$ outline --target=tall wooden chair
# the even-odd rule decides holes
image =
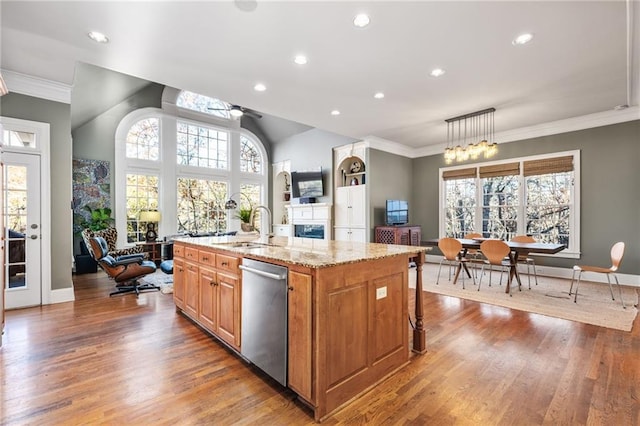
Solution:
[[[536,268],[535,261],[532,257],[529,257],[529,252],[520,252],[518,259],[518,263],[525,263],[527,267],[528,285],[530,290],[531,288],[530,271],[529,267],[532,266],[535,281],[535,285],[538,285]],[[514,237],[510,240],[514,242],[527,243],[535,243],[536,241],[533,237],[526,235],[519,235]]]
[[[502,273],[506,271],[509,272],[509,269],[514,266],[509,255],[511,250],[509,246],[502,240],[486,240],[481,243],[480,249],[485,258],[484,263],[482,267],[480,280],[478,284],[478,292],[480,289],[481,283],[483,276],[485,266],[489,266],[489,286],[491,286],[491,266],[500,266],[501,270],[500,285],[502,278]],[[519,288],[521,291],[519,276],[516,268],[515,271],[516,277],[519,284]],[[511,295],[511,286],[509,293]]]
[[[469,260],[474,266],[474,270],[477,271],[476,264],[483,261],[483,257],[481,251],[478,249],[468,249],[466,256]],[[464,236],[464,239],[470,239],[481,238],[483,234],[477,233],[469,233]]]
[[[464,276],[465,272],[463,266],[469,261],[461,255],[462,247],[462,243],[458,240],[454,238],[441,238],[438,242],[438,246],[444,257],[443,258],[440,263],[437,276],[436,285],[438,285],[442,264],[443,262],[447,261],[449,265],[449,280],[451,280],[451,267],[455,265],[461,270],[463,289],[465,289],[465,278]],[[475,279],[472,274],[472,279],[475,286]]]
[[[612,286],[609,276],[613,275],[617,284],[622,305],[625,310],[626,308],[622,296],[621,288],[617,277],[615,273],[618,269],[623,257],[625,248],[625,242],[617,242],[612,246],[610,254],[612,265],[608,268],[595,266],[581,265],[574,265],[573,270],[571,284],[569,294],[570,296],[572,293],[573,285],[576,271],[578,274],[578,279],[576,284],[576,288],[574,300],[574,303],[577,303],[578,287],[581,279],[582,271],[601,273],[606,274],[610,289],[612,300],[615,300],[613,293]]]

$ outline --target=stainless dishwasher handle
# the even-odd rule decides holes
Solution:
[[[257,274],[265,277],[274,279],[279,280],[285,279],[287,275],[279,274],[275,274],[256,269],[243,265],[239,265],[239,268],[245,271]]]

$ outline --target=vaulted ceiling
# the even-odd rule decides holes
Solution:
[[[149,81],[202,93],[274,116],[355,138],[373,137],[415,148],[441,145],[446,138],[445,119],[494,106],[497,132],[611,110],[618,105],[637,106],[640,90],[640,4],[636,1],[481,1],[463,2],[419,1],[333,2],[313,1],[107,2],[1,1],[1,69],[80,87],[90,87],[93,97],[109,102],[141,87]],[[131,75],[127,88],[93,83],[74,73],[79,62]],[[88,105],[73,118],[79,123],[105,106]],[[110,43],[97,44],[86,36],[93,29],[107,34]],[[371,23],[361,29],[352,25],[355,14],[368,13]],[[512,45],[513,38],[524,32],[533,34],[533,40],[525,45]],[[300,53],[308,57],[307,65],[296,65],[292,59]],[[429,76],[434,67],[446,70],[440,78]],[[255,83],[264,83],[266,91],[254,91]],[[375,92],[384,92],[384,99],[374,99]],[[341,115],[331,115],[331,110],[339,110]]]

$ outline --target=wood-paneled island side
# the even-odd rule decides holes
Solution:
[[[416,261],[417,287],[421,289],[421,272],[425,248],[421,247],[302,239],[275,238],[264,244],[253,242],[246,243],[227,236],[177,239],[174,250],[174,300],[178,309],[239,353],[243,338],[240,334],[242,317],[241,307],[242,281],[238,267],[243,257],[284,266],[288,269],[288,351],[287,384],[314,412],[315,419],[320,420],[404,366],[409,361],[408,306],[408,274],[414,272],[408,268],[409,259]],[[425,351],[425,340],[422,325],[422,308],[417,302],[413,350],[420,353]]]

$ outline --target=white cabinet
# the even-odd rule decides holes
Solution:
[[[273,232],[274,236],[286,237],[290,237],[291,235],[291,226],[287,224],[281,225],[283,224],[274,224],[273,227]]]
[[[334,227],[334,239],[337,241],[349,241],[366,242],[366,235],[365,228],[344,228]]]
[[[368,145],[365,141],[357,143],[334,148],[334,180],[335,184],[334,197],[334,239],[342,241],[356,241],[365,242],[369,241],[369,225],[368,188],[366,184],[366,176],[368,172],[366,166],[368,159]]]
[[[356,185],[354,186],[337,187],[335,194],[335,227],[352,227],[365,228],[366,200],[366,185]]]
[[[292,237],[313,238],[325,239],[327,240],[331,239],[331,205],[324,203],[314,203],[310,204],[292,204],[286,207],[289,211],[289,221],[291,226]]]

